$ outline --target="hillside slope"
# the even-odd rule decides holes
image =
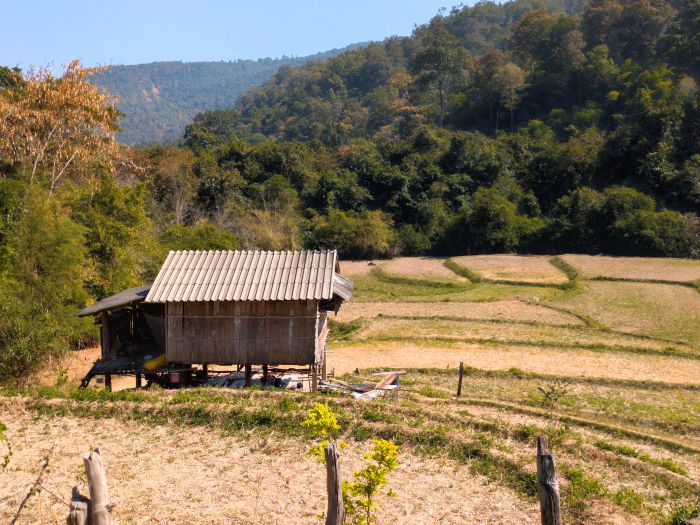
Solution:
[[[118,135],[120,141],[130,144],[162,143],[172,141],[181,137],[185,127],[197,112],[232,106],[240,95],[249,88],[261,85],[273,75],[283,65],[299,66],[311,61],[326,59],[351,49],[355,49],[366,44],[358,43],[339,49],[335,49],[303,57],[264,58],[257,60],[244,60],[209,62],[159,62],[131,65],[115,65],[97,77],[96,82],[119,98],[118,108],[124,115],[120,122],[123,131]]]
[[[201,185],[202,194],[216,188],[234,187],[241,177],[253,195],[260,184],[290,185],[308,227],[300,236],[312,247],[337,247],[344,256],[509,252],[546,253],[554,251],[646,255],[698,256],[700,252],[700,72],[700,3],[675,0],[591,0],[587,2],[513,0],[502,4],[486,2],[453,10],[415,28],[412,37],[393,37],[318,63],[281,69],[260,87],[247,91],[230,111],[200,115],[186,131],[185,144],[202,159],[197,169],[214,177]],[[218,190],[207,202],[223,202],[223,192]]]

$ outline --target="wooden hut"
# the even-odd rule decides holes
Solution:
[[[353,284],[339,274],[339,265],[336,251],[171,251],[145,297],[138,295],[138,302],[129,304],[133,309],[157,312],[164,321],[162,344],[168,366],[189,367],[194,364],[238,365],[245,366],[248,374],[252,365],[301,365],[310,367],[315,382],[317,368],[324,363],[328,312],[336,312],[343,302],[352,296]],[[99,303],[79,314],[102,312],[103,334],[110,334],[108,317]],[[111,304],[109,298],[101,302],[103,306]],[[157,324],[154,319],[147,319],[151,325]],[[125,301],[117,301],[122,308]]]

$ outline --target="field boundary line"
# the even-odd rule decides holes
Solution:
[[[696,360],[700,360],[700,353],[688,353],[672,351],[668,349],[659,349],[621,346],[617,345],[608,345],[595,343],[591,344],[560,343],[548,341],[537,341],[502,339],[504,340],[481,338],[454,338],[442,336],[429,337],[423,336],[405,336],[382,334],[378,334],[365,338],[344,340],[347,345],[368,344],[386,342],[415,342],[444,344],[451,345],[459,343],[478,344],[490,346],[534,347],[567,350],[586,350],[601,353],[607,352],[657,356]]]
[[[525,286],[539,288],[552,288],[564,290],[570,290],[575,286],[575,282],[570,280],[563,283],[553,283],[541,282],[521,281],[505,279],[494,279],[484,277],[477,272],[457,263],[452,259],[448,259],[443,262],[444,266],[458,275],[466,278],[475,283],[485,283],[506,285],[519,286]]]
[[[473,323],[508,324],[559,329],[568,329],[585,332],[589,331],[628,337],[632,339],[646,340],[680,345],[693,349],[692,345],[686,342],[673,340],[642,334],[638,334],[621,331],[617,331],[606,327],[599,327],[577,324],[559,324],[547,323],[531,320],[512,320],[488,318],[472,318],[456,316],[445,316],[437,315],[425,316],[395,315],[379,313],[368,320],[380,319],[409,320],[430,320]],[[368,319],[361,316],[359,319]]]
[[[620,426],[563,414],[556,414],[556,418],[560,421],[581,427],[587,427],[606,432],[612,435],[622,436],[659,445],[671,451],[682,451],[696,455],[700,455],[700,449],[689,445],[656,435],[641,432]],[[518,412],[549,419],[550,416],[548,412],[525,406],[502,402],[475,398],[460,398],[456,403],[460,404],[491,407],[498,408],[514,412]]]

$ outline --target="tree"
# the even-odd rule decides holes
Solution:
[[[323,248],[338,249],[343,257],[360,258],[371,258],[388,255],[393,240],[392,223],[382,211],[344,212],[339,210],[331,209],[326,216],[316,216],[312,222],[310,243],[314,247]]]
[[[480,187],[474,194],[471,207],[463,212],[453,227],[452,235],[447,234],[452,246],[452,251],[458,253],[466,252],[471,253],[484,252],[488,253],[509,252],[516,249],[544,227],[542,219],[529,217],[518,212],[517,205],[504,196],[498,189]],[[461,241],[461,245],[457,243],[456,239]]]
[[[145,186],[141,184],[132,187],[118,185],[112,178],[103,178],[97,188],[76,188],[67,198],[73,220],[85,228],[85,245],[91,271],[87,280],[87,286],[93,296],[100,298],[141,283],[143,277],[142,272],[150,269],[153,262],[149,260],[158,250],[153,245],[154,238],[152,224],[145,212]]]
[[[88,77],[101,69],[97,68],[83,68],[78,60],[68,64],[64,73],[60,78],[56,78],[49,69],[30,70],[23,80],[0,91],[0,158],[6,158],[11,162],[20,163],[23,177],[30,184],[37,182],[38,177],[46,174],[46,184],[52,193],[61,181],[72,175],[86,179],[93,177],[94,170],[99,167],[112,171],[119,157],[119,148],[114,139],[118,114],[112,97],[88,81]],[[80,162],[91,167],[82,170],[75,166]]]
[[[418,84],[424,88],[434,86],[438,93],[439,105],[439,125],[443,128],[445,115],[447,110],[447,102],[453,91],[464,78],[464,67],[466,60],[466,52],[460,44],[459,40],[442,27],[438,26],[426,30],[421,39],[422,45],[412,61],[412,69],[417,78]]]
[[[161,243],[169,250],[233,250],[239,247],[239,243],[237,239],[233,234],[205,221],[200,221],[192,225],[174,225],[167,228],[160,236]]]
[[[7,293],[3,293],[0,302],[0,382],[14,380],[17,386],[23,386],[33,371],[50,355],[55,355],[65,348],[55,321],[39,308],[31,307]]]
[[[502,106],[510,111],[511,132],[514,126],[513,113],[519,99],[519,92],[525,84],[525,75],[524,71],[512,62],[508,62],[498,69],[494,77],[495,88],[500,97],[500,101],[496,114],[496,128],[498,130],[500,113],[500,107]]]
[[[155,148],[144,152],[145,160],[150,164],[147,171],[149,190],[156,200],[165,210],[173,224],[181,225],[188,219],[191,213],[197,186],[197,181],[192,168],[197,159],[191,151],[181,148]]]

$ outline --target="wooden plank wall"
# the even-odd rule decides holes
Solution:
[[[166,303],[167,338],[166,347],[166,357],[169,362],[190,363],[203,363],[227,365],[236,364],[307,365],[319,362],[322,354],[317,341],[319,322],[318,301],[278,301],[190,302]]]

